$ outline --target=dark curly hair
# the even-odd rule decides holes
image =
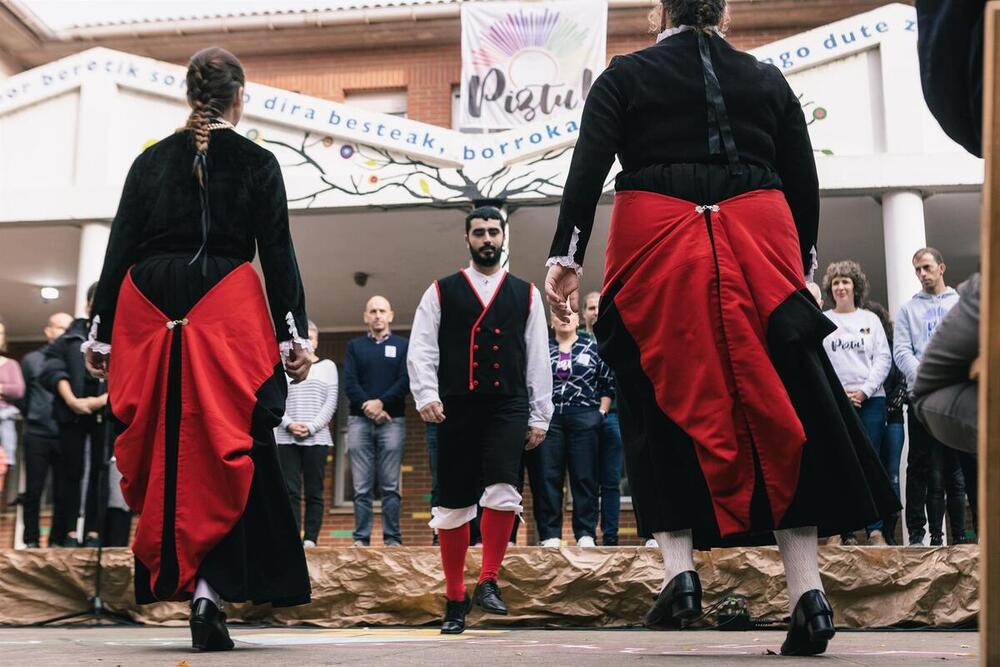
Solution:
[[[669,19],[674,26],[687,25],[699,30],[703,30],[719,26],[725,18],[727,4],[727,0],[661,0]]]
[[[846,260],[831,263],[824,276],[822,285],[824,295],[835,305],[836,300],[833,294],[832,287],[834,279],[840,277],[848,278],[852,281],[854,289],[854,306],[860,308],[868,301],[869,289],[869,282],[859,263],[852,260]]]

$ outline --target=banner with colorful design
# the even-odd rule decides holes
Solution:
[[[462,128],[506,129],[580,110],[594,79],[606,67],[607,2],[603,0],[556,0],[547,2],[500,2],[462,3],[462,67],[460,124]]]

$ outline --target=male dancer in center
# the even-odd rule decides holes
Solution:
[[[431,528],[437,528],[446,583],[446,605],[442,634],[460,634],[473,601],[487,613],[507,614],[497,579],[514,522],[523,510],[519,490],[521,453],[542,443],[553,411],[551,399],[552,387],[545,316],[538,288],[509,274],[499,263],[507,225],[498,208],[483,205],[466,216],[466,238],[472,259],[470,267],[434,282],[424,294],[414,317],[408,359],[410,385],[418,411],[425,422],[438,424],[438,505],[432,508]],[[469,544],[470,523],[477,515],[477,503],[483,507],[481,526],[483,545],[482,569],[471,601],[464,584],[464,563]]]

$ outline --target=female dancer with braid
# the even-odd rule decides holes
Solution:
[[[89,370],[99,377],[107,376],[116,432],[115,452],[125,499],[140,516],[134,544],[136,602],[193,599],[191,625],[193,647],[204,650],[231,650],[221,599],[288,606],[309,602],[310,588],[304,555],[279,469],[272,431],[283,415],[286,387],[283,372],[298,381],[308,375],[311,346],[298,334],[307,330],[303,290],[289,231],[286,193],[275,156],[233,131],[243,111],[244,71],[238,60],[224,49],[208,48],[191,57],[187,75],[187,95],[192,111],[185,127],[142,152],[129,170],[94,301],[91,339],[84,346]],[[251,263],[258,249],[267,288],[267,301]]]
[[[701,587],[692,559],[692,548],[755,543],[775,537],[784,560],[792,623],[781,653],[790,655],[821,654],[834,634],[833,616],[817,570],[817,537],[860,528],[899,508],[883,469],[821,346],[831,327],[805,289],[804,274],[811,272],[819,209],[817,174],[805,120],[798,100],[779,70],[733,48],[722,36],[727,0],[661,0],[661,33],[654,47],[613,59],[588,94],[550,256],[546,292],[556,315],[565,320],[577,306],[579,275],[605,177],[617,153],[623,168],[617,179],[597,334],[602,359],[615,370],[622,433],[639,535],[654,535],[664,555],[664,587],[645,618],[649,627],[675,627],[701,613]]]

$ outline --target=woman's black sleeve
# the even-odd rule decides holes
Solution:
[[[303,286],[290,233],[286,192],[280,167],[273,155],[269,155],[265,164],[255,176],[254,192],[256,200],[253,207],[253,228],[265,281],[267,295],[278,341],[292,340],[291,328],[287,318],[291,314],[299,338],[304,339],[308,336],[307,319]]]
[[[117,213],[112,223],[110,235],[101,274],[93,301],[90,316],[92,320],[99,315],[100,321],[96,338],[102,342],[110,344],[118,296],[121,285],[128,270],[135,261],[135,249],[141,237],[141,230],[147,215],[147,206],[142,190],[142,154],[133,163],[127,175]]]
[[[810,273],[812,266],[812,250],[817,244],[819,217],[819,186],[814,154],[806,121],[798,98],[785,81],[787,96],[784,113],[776,142],[776,168],[783,184],[784,193],[790,207],[798,233],[805,276]]]
[[[627,85],[624,59],[615,56],[607,69],[594,82],[584,106],[579,135],[564,188],[556,232],[549,253],[549,257],[571,257],[577,266],[583,266],[586,249],[592,230],[596,208],[603,191],[606,177],[622,142],[625,111],[627,107],[626,93]]]

